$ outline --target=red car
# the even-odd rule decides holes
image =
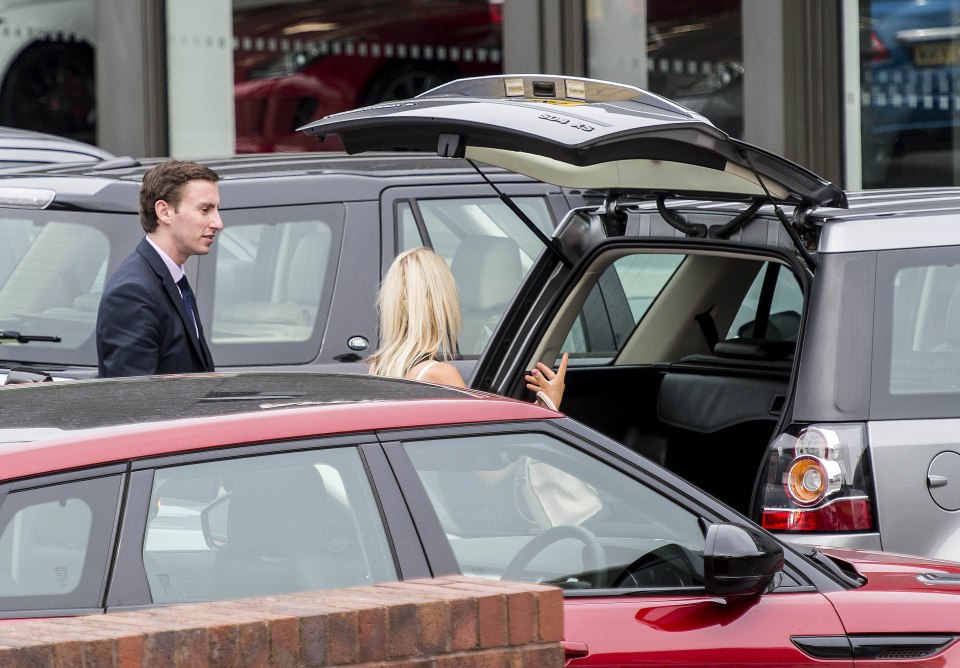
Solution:
[[[502,23],[502,0],[364,0],[308,2],[294,0],[261,6],[238,6],[234,12],[235,51],[234,56],[237,152],[316,151],[316,141],[296,131],[299,126],[323,116],[382,101],[411,97],[457,77],[501,73]],[[335,139],[322,148],[336,151],[341,145]]]
[[[565,646],[571,665],[950,665],[960,660],[960,565],[892,555],[800,548],[783,542],[660,467],[567,417],[523,402],[454,388],[358,375],[236,373],[32,384],[0,388],[0,441],[0,615],[7,618],[88,614],[134,607],[355,585],[456,573],[489,578],[537,580],[565,589]]]

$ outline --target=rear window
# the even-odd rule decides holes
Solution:
[[[439,199],[426,198],[401,202],[397,208],[398,253],[419,246],[428,245],[447,261],[458,285],[462,310],[462,327],[458,343],[461,354],[469,358],[482,353],[513,296],[537,257],[543,250],[543,243],[505,203],[494,197],[459,197]],[[554,222],[547,199],[541,196],[517,197],[512,200],[547,237],[552,233]]]
[[[119,475],[69,482],[13,492],[7,495],[0,510],[0,613],[21,610],[83,609],[99,607],[109,555],[121,481]]]
[[[960,246],[884,252],[879,254],[877,268],[877,306],[875,318],[874,385],[871,412],[876,414],[888,413],[890,417],[951,417],[959,414],[957,399],[960,395]]]
[[[229,212],[226,225],[220,233],[210,255],[200,260],[198,290],[201,316],[205,322],[212,354],[218,366],[257,364],[267,360],[275,364],[300,364],[313,361],[319,354],[337,267],[344,214],[343,205],[332,204],[306,207],[279,207]]]
[[[0,216],[0,330],[19,332],[24,335],[54,337],[60,341],[3,342],[0,355],[4,360],[96,365],[94,333],[98,306],[105,281],[114,267],[133,250],[144,234],[136,216],[47,211],[28,211],[13,213],[6,209]]]

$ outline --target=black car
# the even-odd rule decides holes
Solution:
[[[509,300],[543,245],[499,197],[504,193],[534,222],[540,235],[550,234],[560,217],[583,200],[578,194],[500,169],[474,166],[429,155],[386,154],[358,157],[326,153],[257,155],[201,161],[219,174],[224,226],[208,256],[187,262],[217,369],[254,367],[362,370],[360,362],[378,342],[374,299],[381,277],[398,251],[428,244],[449,261],[463,293],[464,334],[461,340],[462,370],[467,377]],[[160,160],[119,158],[94,165],[36,169],[0,178],[0,370],[21,367],[61,378],[96,376],[95,321],[104,281],[145,235],[137,219],[138,191],[144,172]],[[469,290],[495,273],[499,290]]]

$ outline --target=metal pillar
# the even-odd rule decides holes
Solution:
[[[97,144],[119,155],[146,156],[165,156],[168,151],[167,128],[165,0],[96,0]]]

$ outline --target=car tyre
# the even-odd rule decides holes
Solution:
[[[380,102],[410,98],[456,78],[457,74],[452,68],[436,63],[418,62],[411,62],[391,64],[384,68],[371,83],[363,97],[363,106],[375,104]]]
[[[50,133],[91,143],[96,141],[94,51],[90,44],[44,41],[35,43],[25,49],[9,68],[0,91],[0,124],[25,129]]]

